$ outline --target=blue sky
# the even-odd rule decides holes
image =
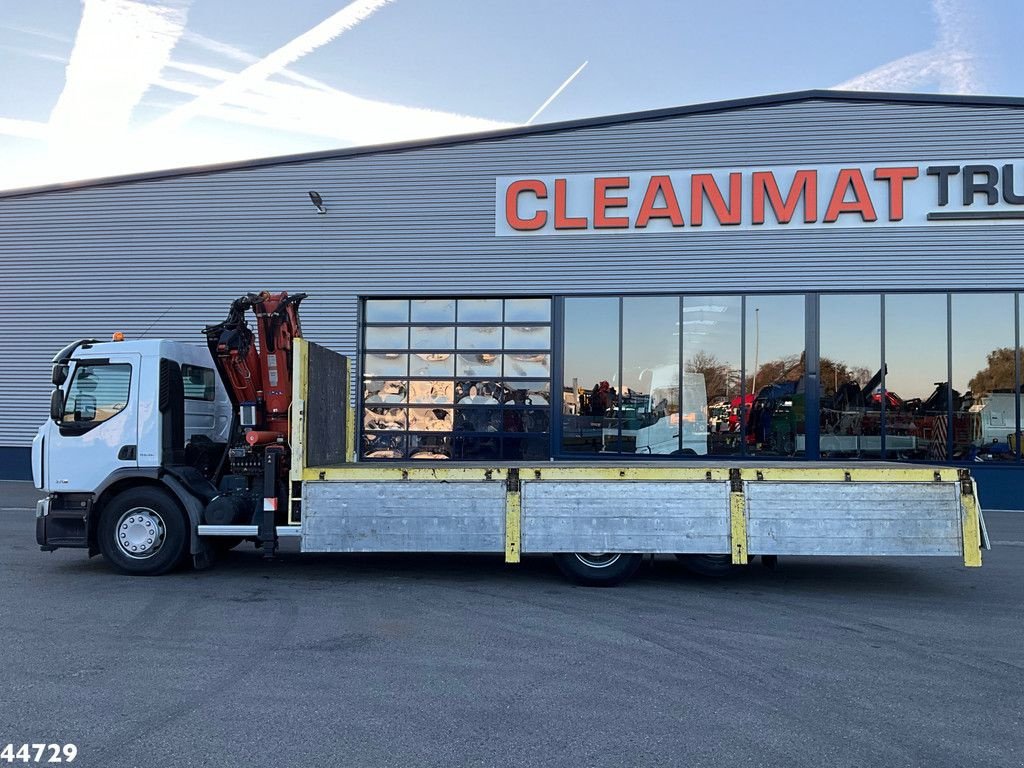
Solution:
[[[553,0],[295,0],[0,0],[0,189],[64,180],[523,125],[555,92],[559,93],[535,119],[537,123],[812,88],[1024,95],[1024,77],[1016,63],[1024,3],[957,0],[863,0],[857,4],[790,0],[771,2],[557,2]]]

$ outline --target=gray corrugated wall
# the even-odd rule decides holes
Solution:
[[[250,289],[305,290],[312,295],[303,310],[305,335],[349,355],[356,350],[356,296],[377,293],[531,293],[918,288],[1024,289],[1024,226],[990,226],[787,232],[690,232],[683,234],[498,238],[494,236],[494,179],[497,175],[591,172],[771,164],[1024,157],[1024,110],[1006,107],[808,101],[800,103],[584,128],[561,132],[144,181],[0,200],[0,262],[3,266],[0,349],[0,445],[25,446],[47,412],[49,356],[70,339],[86,336],[106,338],[116,329],[136,338],[151,325],[149,335],[200,341],[199,327],[222,318],[230,299]],[[317,216],[305,193],[313,188],[321,193],[330,212]]]

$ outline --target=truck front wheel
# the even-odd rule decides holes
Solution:
[[[124,491],[105,504],[100,516],[97,532],[99,548],[106,559],[118,570],[126,574],[152,576],[166,573],[180,564],[186,554],[188,538],[184,515],[177,503],[168,493],[157,488],[143,487]]]
[[[617,585],[633,576],[641,564],[643,555],[628,553],[559,553],[554,555],[557,565],[566,576],[577,583],[585,586],[608,587]]]

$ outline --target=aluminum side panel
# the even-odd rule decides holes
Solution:
[[[522,492],[522,553],[562,552],[674,552],[728,553],[730,549],[728,484],[723,482],[571,482],[524,482]]]
[[[746,503],[749,553],[754,554],[822,555],[959,555],[961,551],[961,534],[959,488],[953,483],[778,483],[746,482]]]
[[[504,552],[505,488],[504,483],[378,482],[307,482],[304,487],[301,548],[305,552]]]

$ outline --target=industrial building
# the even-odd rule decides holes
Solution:
[[[971,466],[987,508],[1022,508],[1020,302],[1024,279],[1024,99],[809,91],[415,142],[264,159],[0,193],[0,251],[4,281],[0,434],[0,473],[28,478],[30,440],[48,412],[50,357],[74,338],[165,337],[203,344],[202,323],[219,321],[238,294],[265,289],[309,292],[302,308],[305,335],[355,359],[360,459],[555,460],[632,455],[682,461],[705,457],[928,462]]]

